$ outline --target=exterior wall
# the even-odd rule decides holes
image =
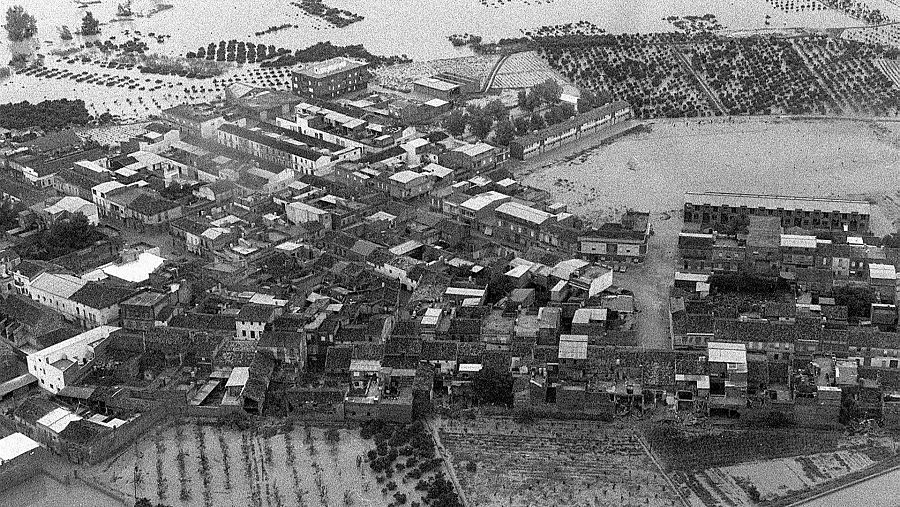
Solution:
[[[845,213],[810,210],[778,209],[736,207],[722,206],[710,206],[697,203],[684,203],[684,221],[686,226],[690,224],[700,228],[714,227],[734,223],[749,216],[772,216],[781,218],[782,227],[801,227],[805,229],[820,230],[833,230],[842,231],[845,225],[849,232],[863,232],[868,231],[870,218],[869,214]]]
[[[4,489],[10,488],[40,473],[43,468],[43,462],[49,457],[46,449],[39,447],[5,462],[0,463],[0,484],[2,484]]]
[[[266,322],[254,322],[235,320],[236,330],[236,339],[241,340],[259,340],[266,326]]]
[[[525,160],[574,141],[587,134],[604,129],[625,121],[632,117],[632,111],[630,107],[624,107],[601,117],[587,120],[559,133],[553,128],[548,129],[543,137],[533,135],[521,140],[513,140],[510,144],[510,157],[521,160]]]
[[[367,66],[362,66],[336,73],[317,79],[298,72],[294,72],[291,79],[292,91],[300,96],[324,99],[330,99],[352,92],[366,89],[370,75]]]

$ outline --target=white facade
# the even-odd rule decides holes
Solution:
[[[29,372],[37,378],[40,387],[55,394],[65,387],[67,383],[78,370],[94,359],[96,351],[109,336],[121,328],[110,326],[101,326],[39,351],[28,355],[26,359]]]
[[[75,320],[78,316],[75,303],[70,299],[72,295],[83,287],[87,283],[77,277],[64,274],[42,273],[33,280],[24,289],[31,299],[60,313],[71,320]]]

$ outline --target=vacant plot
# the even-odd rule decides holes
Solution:
[[[358,431],[338,430],[339,439],[327,438],[325,430],[318,428],[299,428],[287,433],[264,436],[260,433],[192,424],[185,424],[151,432],[132,449],[93,471],[98,481],[129,496],[146,497],[154,503],[176,506],[208,506],[231,505],[268,506],[386,505],[393,502],[395,493],[407,494],[409,501],[420,500],[421,495],[413,489],[416,482],[395,477],[396,490],[385,492],[364,458],[374,446],[373,442],[362,439]]]
[[[677,498],[648,457],[630,429],[612,424],[590,422],[544,421],[521,425],[507,418],[479,418],[474,420],[454,421],[445,419],[440,426],[441,442],[452,454],[457,476],[470,502],[480,507],[501,506],[568,505],[632,505],[669,506],[677,503]]]
[[[874,232],[884,234],[894,229],[891,220],[897,216],[897,206],[892,199],[897,198],[896,165],[900,160],[900,133],[877,124],[843,121],[795,121],[789,120],[735,118],[731,119],[672,121],[661,120],[649,124],[652,131],[631,135],[603,146],[576,145],[569,150],[562,150],[528,161],[519,172],[525,183],[551,191],[553,198],[569,205],[570,211],[597,220],[617,215],[627,208],[663,213],[682,209],[684,191],[720,191],[791,195],[869,198],[879,204],[873,223]]]

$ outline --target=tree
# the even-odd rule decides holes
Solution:
[[[68,26],[62,26],[59,30],[59,35],[61,40],[66,41],[72,40],[73,38],[72,34]]]
[[[53,223],[49,230],[44,231],[33,241],[23,246],[19,256],[27,259],[46,260],[51,260],[67,254],[87,247],[106,237],[95,227],[87,222],[87,218],[81,214],[77,214],[68,219],[60,219]]]
[[[520,116],[515,118],[513,123],[515,127],[516,134],[521,136],[527,134],[529,131],[530,126],[529,122],[529,118],[524,116]]]
[[[520,89],[518,92],[517,98],[518,102],[518,107],[523,108],[521,109],[526,109],[527,99],[527,91],[524,89]]]
[[[848,307],[848,318],[867,319],[870,315],[871,304],[877,302],[874,294],[871,289],[864,287],[855,287],[847,286],[834,289],[833,293],[836,304]]]
[[[538,130],[542,129],[547,125],[544,119],[541,115],[537,113],[533,113],[530,120],[530,130]]]
[[[0,233],[18,227],[18,214],[25,209],[20,203],[15,203],[10,199],[3,199],[0,203]]]
[[[82,25],[81,34],[87,36],[96,35],[100,33],[100,29],[99,22],[93,15],[90,11],[87,11],[82,21]]]
[[[32,38],[37,34],[37,30],[36,19],[31,15],[27,13],[21,5],[17,5],[8,8],[6,14],[6,23],[4,26],[7,32],[9,40],[13,42],[18,42]]]
[[[468,123],[471,131],[477,138],[483,140],[490,134],[494,121],[494,117],[490,115],[483,109],[474,108],[467,115]]]
[[[452,136],[461,136],[465,131],[467,120],[465,115],[461,109],[454,109],[444,121],[444,127]]]
[[[495,129],[495,142],[503,146],[508,146],[515,136],[515,129],[512,124],[507,118],[498,122]]]
[[[491,116],[494,120],[498,122],[508,118],[508,112],[506,108],[503,104],[499,99],[495,99],[487,104],[483,109],[484,114]]]
[[[513,384],[513,379],[510,373],[503,373],[491,368],[482,368],[475,376],[473,380],[473,384],[476,400],[481,404],[487,404],[511,407],[513,403],[513,396],[512,392]]]
[[[554,104],[559,101],[562,93],[562,88],[556,80],[551,78],[534,87],[534,90],[539,96],[542,101],[547,104]]]
[[[882,240],[883,246],[890,248],[900,248],[900,233],[894,233],[883,237]]]

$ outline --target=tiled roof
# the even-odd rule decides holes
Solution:
[[[97,282],[89,282],[72,295],[70,299],[75,302],[96,309],[102,309],[110,307],[127,299],[135,292],[130,289],[114,285]]]

